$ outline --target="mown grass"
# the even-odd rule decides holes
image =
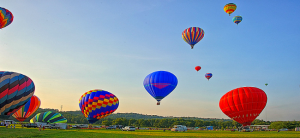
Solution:
[[[11,138],[27,138],[31,137],[60,138],[68,137],[69,138],[91,138],[95,137],[108,138],[140,138],[159,137],[163,138],[182,137],[204,137],[202,138],[209,137],[229,137],[227,138],[236,137],[247,137],[251,138],[258,137],[265,137],[263,138],[272,137],[282,137],[286,138],[291,137],[300,137],[300,132],[291,131],[279,132],[241,132],[219,131],[197,131],[179,132],[175,132],[167,131],[163,132],[162,130],[146,130],[128,131],[115,130],[95,129],[96,130],[83,129],[58,130],[45,129],[44,131],[39,131],[38,128],[22,128],[18,126],[15,129],[11,128],[0,127],[0,137]]]

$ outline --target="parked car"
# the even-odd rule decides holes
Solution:
[[[187,127],[182,125],[174,125],[174,127],[170,130],[173,131],[177,131],[175,132],[180,131],[180,132],[183,131],[183,132],[187,131]]]
[[[281,128],[283,129],[279,129],[279,131],[288,131],[288,129],[286,128]]]
[[[126,127],[122,128],[122,131],[135,131],[135,127],[133,126],[124,126]]]
[[[48,124],[43,127],[46,129],[59,129],[61,127],[54,125],[56,124]]]
[[[37,124],[33,123],[28,123],[30,124],[25,124],[22,126],[29,128],[31,127],[36,128],[38,127]]]
[[[250,127],[245,126],[247,127],[242,127],[241,130],[243,132],[253,132],[253,129],[250,129]]]
[[[109,125],[111,126],[106,127],[106,129],[116,129],[116,125]]]

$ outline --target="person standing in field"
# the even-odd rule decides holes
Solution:
[[[39,125],[39,131],[41,131],[41,125]]]
[[[14,125],[14,130],[15,128],[15,123]]]
[[[45,128],[45,127],[44,125],[43,128],[43,132]]]

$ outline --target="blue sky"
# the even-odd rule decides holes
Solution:
[[[300,120],[300,109],[299,105],[300,89],[300,50],[299,46],[300,40],[300,20],[296,16],[300,11],[299,7],[300,2],[295,0],[285,1],[274,0],[254,1],[248,1],[236,0],[232,1],[176,0],[140,0],[89,1],[69,0],[61,1],[57,0],[47,1],[30,0],[16,1],[7,1],[1,1],[0,6],[10,10],[14,16],[14,20],[12,24],[0,30],[0,70],[18,72],[29,76],[34,82],[36,86],[36,94],[41,100],[41,108],[59,108],[63,104],[63,110],[79,110],[78,103],[79,98],[84,92],[94,89],[103,89],[116,95],[120,101],[120,105],[116,112],[122,113],[129,112],[167,116],[191,116],[211,118],[228,118],[219,108],[219,99],[227,92],[233,89],[244,86],[255,86],[265,91],[268,96],[268,102],[265,109],[258,118],[266,120]],[[143,80],[148,74],[160,70],[170,71],[178,77],[178,84],[175,90],[162,101],[160,106],[156,105],[155,99],[151,97],[143,87]],[[205,36],[193,49],[182,39],[181,34],[183,30],[190,27],[199,27],[204,30]],[[230,16],[223,11],[224,5],[232,2],[237,5],[236,11]],[[241,15],[244,19],[239,25],[233,23],[232,18],[236,15]],[[213,77],[208,82],[203,75],[208,72],[213,73]],[[203,68],[197,73],[193,68],[198,65]]]

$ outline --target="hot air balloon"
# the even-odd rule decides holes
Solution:
[[[8,10],[4,8],[0,7],[0,29],[1,29],[7,26],[12,23],[14,17],[13,17],[12,13]]]
[[[197,71],[198,71],[202,68],[200,66],[196,66],[195,69]]]
[[[17,73],[13,72],[8,72],[0,71],[0,116],[6,118],[10,116],[20,108],[24,106],[30,99],[33,95],[34,94],[35,86],[32,80],[28,77],[22,74]]]
[[[33,114],[40,106],[41,102],[39,98],[37,96],[33,95],[29,101],[21,108],[12,115],[15,118],[21,122],[22,122]]]
[[[267,86],[268,84],[269,83],[264,84]]]
[[[233,18],[233,22],[237,24],[238,25],[242,20],[242,16],[236,16]]]
[[[156,71],[146,76],[143,83],[145,88],[150,95],[157,100],[157,105],[160,105],[160,101],[165,97],[168,95],[176,88],[178,81],[175,75],[169,72],[165,71]]]
[[[117,109],[119,105],[119,101],[117,97],[113,94],[104,90],[94,89],[96,90],[91,90],[83,94],[79,100],[79,106],[81,110],[81,111],[87,119],[90,124],[94,123],[100,119],[110,115],[111,114]]]
[[[187,42],[191,47],[192,50],[194,46],[194,45],[198,43],[204,36],[204,32],[203,29],[202,29],[198,27],[192,27],[185,29],[182,33],[182,37],[186,43]]]
[[[230,17],[230,14],[234,12],[236,10],[237,6],[233,3],[229,3],[224,6],[224,11],[228,14],[229,14]]]
[[[232,90],[223,95],[221,99],[220,98],[219,106],[223,113],[229,117],[230,118],[236,121],[244,126],[248,126],[251,125],[252,121],[260,114],[266,105],[267,101],[267,97],[266,93],[262,90],[258,88],[254,87],[241,87]]]
[[[205,78],[209,79],[208,80],[212,77],[212,73],[206,73],[205,76]]]
[[[53,112],[51,111],[46,111],[48,112],[44,112],[36,114],[30,121],[30,123],[37,123],[35,122],[48,123],[52,124],[55,123],[67,123],[67,119],[62,116],[62,114]]]

